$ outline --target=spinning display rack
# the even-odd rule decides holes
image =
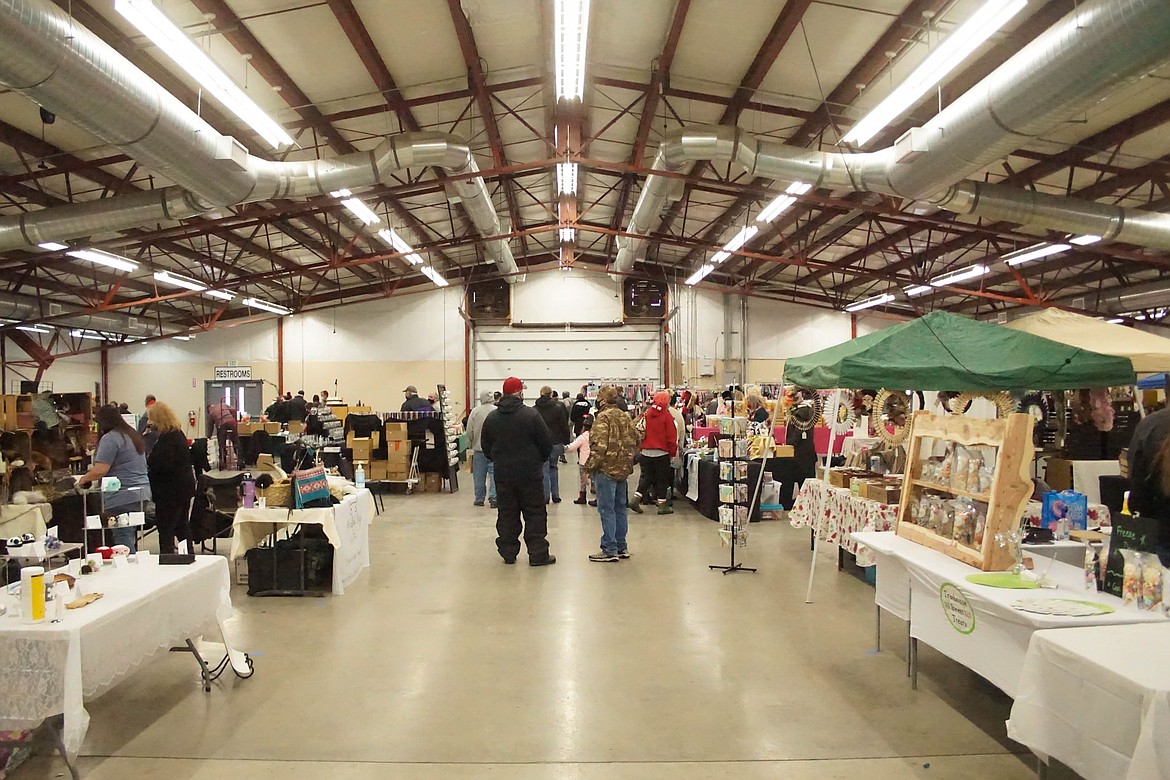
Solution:
[[[718,442],[718,460],[720,476],[720,506],[718,512],[720,523],[720,537],[730,546],[731,556],[730,565],[709,565],[710,570],[720,570],[725,574],[740,571],[756,572],[755,568],[746,567],[736,561],[736,547],[747,547],[748,524],[751,517],[750,501],[753,497],[748,484],[748,418],[734,416],[734,408],[730,418],[720,418],[720,438]]]

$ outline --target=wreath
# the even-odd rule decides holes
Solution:
[[[1036,420],[1037,425],[1041,425],[1047,423],[1050,419],[1052,412],[1048,399],[1044,393],[1040,392],[1032,392],[1024,395],[1021,400],[1018,406],[1018,412],[1029,414]]]
[[[883,388],[879,391],[873,402],[873,413],[879,417],[878,423],[874,426],[877,436],[885,443],[892,446],[899,446],[906,440],[910,432],[910,423],[909,419],[910,403],[906,395],[901,392],[892,392]],[[887,423],[895,428],[891,433],[886,427]]]
[[[943,411],[947,414],[965,414],[970,409],[970,400],[966,404],[960,411],[955,411],[954,400],[963,394],[957,391],[943,391],[938,393],[937,400]]]
[[[790,410],[787,422],[800,431],[809,431],[816,427],[823,414],[823,402],[819,395],[814,395],[811,399],[807,399],[810,405],[804,405],[800,402]]]
[[[972,402],[976,398],[983,398],[993,403],[996,407],[996,419],[1004,419],[1015,411],[1015,404],[1006,390],[998,393],[977,393],[966,391],[955,396],[951,402],[951,414],[960,415],[968,411]],[[960,408],[964,411],[954,411]]]
[[[837,402],[836,420],[827,421],[835,435],[844,435],[854,427],[858,416],[858,409],[854,402],[855,398],[854,393],[848,390],[841,390]]]

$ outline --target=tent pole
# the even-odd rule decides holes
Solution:
[[[809,604],[813,603],[812,595],[821,531],[821,524],[824,518],[816,518],[814,522],[814,536],[812,558],[810,565],[809,575],[805,603]],[[833,390],[833,400],[831,413],[828,419],[830,426],[830,433],[825,462],[825,470],[829,468],[836,439],[836,429],[835,425],[838,415],[840,403],[840,389]]]

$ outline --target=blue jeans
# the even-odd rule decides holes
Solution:
[[[543,473],[543,479],[544,497],[547,504],[551,498],[560,498],[559,483],[559,461],[564,452],[565,444],[553,444],[551,453],[544,466]]]
[[[136,543],[138,527],[117,527],[110,529],[112,538],[114,545],[124,545],[130,548],[131,553],[137,553]]]
[[[595,476],[597,501],[602,525],[601,550],[607,554],[616,554],[627,549],[626,537],[628,528],[627,485],[626,480],[616,480],[599,471]]]
[[[474,501],[483,504],[486,494],[490,501],[495,502],[497,497],[493,462],[489,460],[483,452],[477,451],[472,454]],[[490,484],[487,482],[490,476]]]

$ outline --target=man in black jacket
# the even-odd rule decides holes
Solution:
[[[556,396],[551,387],[544,385],[534,407],[544,422],[550,434],[553,446],[544,468],[543,485],[545,502],[560,503],[559,478],[559,463],[564,453],[564,449],[571,441],[569,430],[569,412]]]
[[[400,412],[413,412],[434,411],[431,403],[426,399],[419,397],[417,388],[412,385],[404,389],[405,399],[401,407]],[[414,441],[424,440],[428,425],[424,418],[408,420],[407,425],[408,438]]]
[[[547,538],[547,512],[542,492],[542,469],[554,450],[549,431],[537,411],[523,404],[523,383],[515,377],[509,377],[503,384],[503,395],[495,408],[485,419],[481,432],[481,446],[485,457],[493,463],[497,497],[497,549],[506,564],[514,564],[520,549],[520,537],[522,530],[531,567],[555,564],[556,558],[550,554]]]
[[[303,422],[306,419],[308,406],[305,396],[305,390],[300,390],[297,395],[288,401],[288,421],[299,421]]]
[[[573,436],[576,437],[581,435],[585,418],[592,412],[592,405],[587,399],[585,393],[578,393],[570,409],[569,415],[573,428]]]

